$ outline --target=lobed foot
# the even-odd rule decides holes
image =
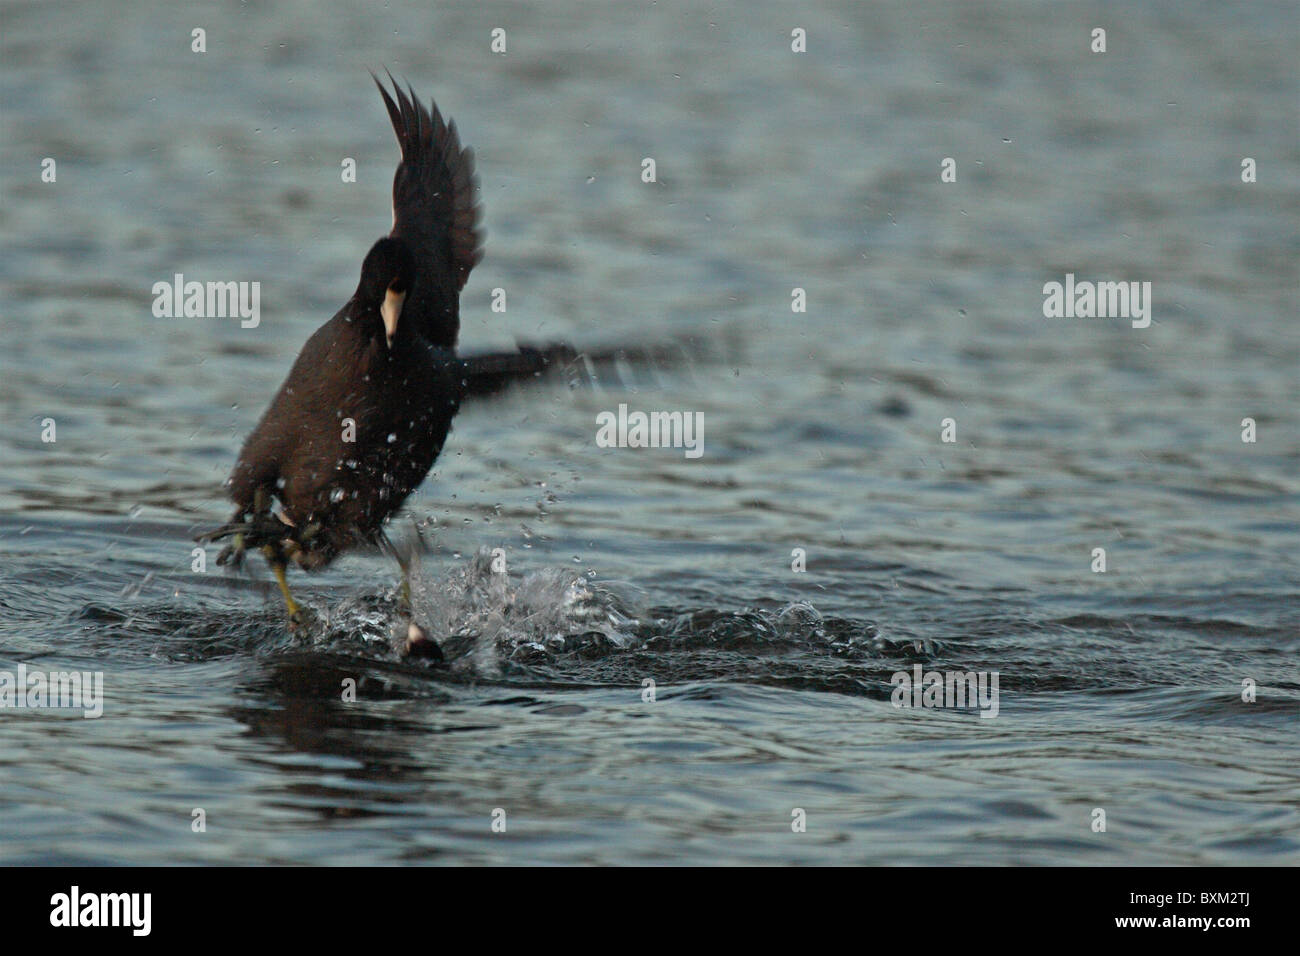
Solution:
[[[424,628],[412,620],[407,622],[404,644],[403,656],[408,657],[427,659],[440,662],[445,659],[440,647]]]

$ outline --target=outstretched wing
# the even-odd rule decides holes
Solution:
[[[389,73],[392,95],[372,72],[392,122],[403,156],[394,176],[392,236],[403,239],[411,248],[416,260],[417,274],[402,311],[403,321],[416,321],[425,337],[435,346],[453,348],[457,340],[459,294],[481,256],[482,236],[479,227],[478,187],[471,149],[462,148],[454,123],[445,122],[434,102],[426,109],[409,86],[404,92]]]
[[[562,343],[554,343],[541,347],[520,345],[516,351],[474,355],[464,357],[463,389],[465,398],[486,397],[503,391],[514,383],[539,377],[553,368],[562,368],[578,358],[578,354],[572,346]]]

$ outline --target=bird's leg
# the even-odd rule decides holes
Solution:
[[[264,544],[261,550],[269,565],[284,599],[291,627],[295,627],[302,621],[302,608],[293,597],[287,582],[285,549],[280,543]],[[267,490],[259,487],[254,494],[252,510],[253,521],[272,519],[270,495]],[[243,543],[242,534],[235,540],[237,545],[242,552]]]
[[[283,556],[279,549],[273,545],[265,545],[262,550],[275,577],[284,598],[291,625],[297,625],[301,620],[301,607],[294,599],[289,589],[286,576],[286,564]]]
[[[399,591],[399,609],[406,622],[405,632],[398,631],[399,648],[405,657],[422,657],[441,661],[443,657],[440,647],[427,630],[414,620],[410,578],[414,552],[406,552],[396,547],[388,537],[381,532],[379,538],[380,547],[393,555],[398,562],[402,575],[402,579]]]
[[[393,556],[398,563],[401,570],[402,579],[399,591],[399,604],[402,611],[409,617],[412,613],[412,608],[410,578],[411,561],[409,556],[396,546],[386,533],[379,531],[376,540],[381,550]]]
[[[410,560],[398,554],[397,559],[401,570],[402,578],[400,589],[400,599],[403,608],[408,615],[413,613],[410,578],[411,564]]]

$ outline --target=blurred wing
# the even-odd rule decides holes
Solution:
[[[577,359],[578,354],[574,348],[562,342],[539,347],[520,345],[517,351],[466,356],[464,360],[463,389],[466,398],[485,397],[505,390],[512,384],[537,378],[553,368],[562,368]]]
[[[389,73],[393,88],[391,95],[372,73],[393,125],[402,155],[394,180],[392,236],[404,239],[414,252],[418,273],[403,310],[403,319],[415,318],[432,345],[454,347],[457,335],[459,294],[471,271],[481,258],[482,236],[479,227],[478,187],[471,149],[462,148],[454,123],[445,123],[435,103],[427,110],[410,87],[404,92]]]

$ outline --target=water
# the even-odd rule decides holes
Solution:
[[[818,4],[417,5],[379,10],[306,2],[191,11],[169,4],[9,4],[3,14],[0,306],[0,668],[103,671],[105,715],[0,710],[0,862],[13,863],[733,862],[1279,864],[1300,860],[1298,508],[1300,161],[1294,5],[968,3]],[[396,569],[381,555],[353,555],[298,586],[318,623],[290,635],[268,576],[192,572],[192,533],[227,516],[218,484],[304,339],[350,295],[364,250],[386,229],[395,145],[366,69],[386,65],[444,106],[478,154],[489,246],[463,297],[463,349],[565,339],[583,347],[670,345],[679,359],[621,365],[590,381],[538,383],[464,409],[435,471],[394,531],[426,536],[415,607],[449,653],[446,668],[401,660],[390,647]],[[1153,283],[1153,322],[1042,318],[1042,286],[1067,274]],[[153,318],[151,287],[180,271],[189,278],[262,282],[262,322]],[[618,407],[703,412],[705,453],[596,447],[596,414]],[[891,676],[914,667],[999,673],[999,714],[892,706]],[[1108,26],[1109,53],[1086,51],[1095,25]],[[1242,156],[1258,160],[1258,183],[1240,182]],[[793,27],[808,30],[808,53],[789,52]],[[207,29],[208,53],[189,52],[193,27]],[[495,26],[507,28],[507,54],[488,51]],[[957,159],[957,184],[938,182],[945,156]],[[642,158],[656,159],[659,184],[640,182]],[[57,183],[39,181],[44,156],[57,159]],[[357,159],[358,183],[341,183],[343,158]],[[806,289],[807,313],[791,312],[792,288]],[[496,287],[508,290],[506,314],[489,309]]]

